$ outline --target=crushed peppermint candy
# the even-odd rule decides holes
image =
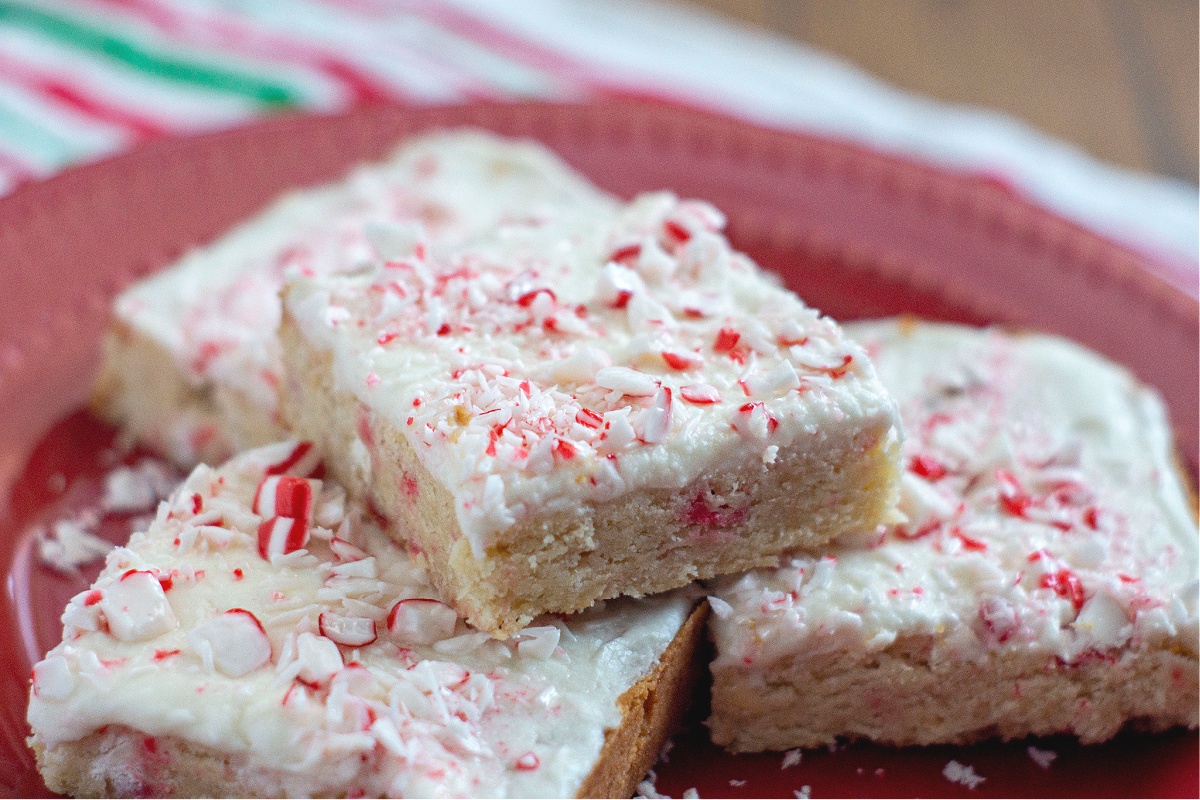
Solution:
[[[104,558],[115,544],[98,536],[94,532],[99,521],[95,513],[83,512],[71,518],[59,520],[37,530],[36,534],[38,555],[41,562],[62,573],[71,574],[77,572],[80,567]]]
[[[170,467],[154,459],[146,458],[131,466],[121,466],[109,472],[104,479],[104,493],[100,507],[106,512],[124,513],[146,511],[154,508],[158,502],[167,498],[179,483],[178,477]]]
[[[99,500],[66,513],[62,518],[35,528],[38,557],[43,564],[65,574],[75,574],[82,567],[103,559],[114,547],[113,543],[99,533],[109,525],[109,515],[128,531],[143,528],[149,521],[145,516],[131,516],[153,510],[160,501],[168,497],[179,483],[179,478],[171,467],[155,459],[143,458],[131,466],[122,464],[105,473],[102,479],[102,494]],[[55,478],[61,480],[60,494],[67,489],[66,477],[57,472]]]
[[[793,790],[793,796],[798,800],[809,800],[812,795],[812,790],[811,786],[806,784],[802,786],[799,790]]]
[[[955,760],[951,760],[945,766],[942,771],[943,776],[950,782],[959,784],[973,790],[978,788],[986,779],[975,772],[972,766],[963,764]]]
[[[1041,768],[1045,770],[1049,769],[1058,756],[1057,752],[1051,750],[1041,749],[1029,744],[1026,749],[1027,756]]]
[[[734,613],[734,607],[722,598],[710,595],[706,598],[713,614],[720,619],[729,619]]]
[[[795,748],[784,753],[781,764],[781,769],[786,769],[800,764],[802,760],[802,750],[799,748]]]
[[[651,769],[647,774],[644,780],[638,783],[635,796],[635,800],[670,800],[670,796],[659,792],[656,787],[657,775],[655,770]]]

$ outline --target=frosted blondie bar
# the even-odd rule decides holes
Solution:
[[[736,751],[812,747],[843,738],[862,738],[899,745],[970,742],[981,738],[1070,733],[1089,743],[1109,739],[1126,724],[1149,729],[1198,725],[1197,529],[1192,502],[1174,462],[1172,439],[1160,399],[1123,369],[1063,339],[906,321],[847,326],[869,350],[883,381],[899,400],[906,432],[901,501],[905,521],[820,555],[806,556],[726,582],[714,590],[712,631],[716,642],[711,730],[714,741]]]
[[[278,293],[287,273],[320,274],[351,269],[407,245],[417,225],[430,248],[457,243],[508,219],[537,219],[568,212],[610,208],[614,202],[541,146],[470,131],[428,133],[403,144],[383,163],[361,168],[339,183],[291,193],[210,244],[193,251],[171,267],[132,286],[118,297],[105,346],[104,366],[94,392],[93,406],[135,439],[188,468],[199,462],[220,463],[238,450],[285,438],[275,400],[282,369],[276,334],[280,319]]]
[[[149,529],[112,553],[95,585],[72,600],[64,613],[64,641],[35,666],[28,715],[40,770],[51,790],[80,796],[387,797],[438,796],[499,797],[628,796],[656,758],[670,727],[690,695],[687,680],[704,622],[686,593],[615,602],[572,618],[544,618],[503,643],[467,626],[395,543],[361,518],[336,484],[310,477],[320,470],[312,452],[290,443],[250,451],[218,469],[199,466],[160,511]]]
[[[650,193],[619,209],[564,221],[509,223],[449,254],[433,256],[418,247],[356,273],[297,280],[286,289],[281,335],[289,377],[282,387],[285,420],[326,454],[331,472],[373,507],[424,562],[438,588],[475,626],[506,636],[544,612],[576,612],[601,599],[666,591],[694,580],[770,564],[785,549],[819,546],[838,534],[874,529],[893,509],[898,473],[897,412],[861,347],[731,247],[722,233],[723,217],[706,203]]]

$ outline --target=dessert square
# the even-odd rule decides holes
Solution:
[[[618,595],[649,595],[705,578],[771,564],[783,550],[821,545],[836,535],[876,528],[892,511],[898,473],[897,412],[861,348],[727,243],[721,213],[707,204],[651,193],[620,209],[506,224],[453,251],[434,254],[419,245],[356,273],[296,280],[286,288],[281,333],[288,378],[281,387],[285,420],[326,454],[331,472],[382,516],[426,565],[439,589],[474,625],[503,637],[545,612],[573,612]]]
[[[895,320],[846,327],[868,349],[883,381],[898,400],[906,433],[901,498],[902,522],[818,555],[800,556],[715,586],[711,629],[716,643],[711,729],[713,740],[733,751],[781,750],[859,738],[898,745],[970,742],[982,738],[1071,733],[1086,743],[1105,741],[1126,725],[1152,730],[1197,724],[1197,530],[1194,504],[1174,458],[1171,434],[1160,399],[1123,369],[1068,341],[1048,336]]]
[[[388,253],[411,237],[408,226],[419,222],[429,247],[459,242],[507,218],[541,218],[567,208],[607,208],[614,202],[542,147],[471,131],[429,133],[403,144],[385,162],[359,169],[339,183],[291,193],[210,244],[193,251],[171,267],[128,288],[117,298],[93,405],[104,417],[124,427],[131,437],[188,468],[199,462],[219,463],[243,448],[263,445],[285,437],[276,406],[276,388],[282,377],[279,350],[275,337],[280,317],[278,293],[287,273],[318,274],[350,269]]]
[[[217,470],[201,465],[160,509],[151,527],[111,553],[95,585],[72,600],[63,615],[64,640],[34,667],[28,718],[40,770],[51,790],[79,796],[388,797],[437,796],[500,797],[628,796],[656,758],[670,727],[690,696],[689,679],[704,620],[687,592],[616,602],[572,618],[544,618],[504,643],[465,625],[397,544],[362,518],[335,483],[315,479],[321,468],[309,446],[286,443],[248,452]]]

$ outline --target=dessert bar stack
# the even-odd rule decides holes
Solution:
[[[815,746],[850,737],[905,745],[1060,732],[1099,742],[1129,723],[1151,728],[1197,724],[1197,528],[1159,400],[1118,368],[1062,340],[901,320],[843,329],[796,298],[728,244],[719,210],[660,192],[622,202],[601,192],[541,148],[467,131],[421,136],[337,185],[298,193],[119,297],[94,405],[132,437],[182,464],[203,463],[64,614],[64,641],[34,669],[29,715],[39,765],[51,789],[82,795],[628,796],[655,758],[687,700],[708,608],[712,609],[713,740],[735,751]]]
[[[97,583],[71,601],[64,614],[64,640],[34,670],[29,716],[33,745],[49,788],[81,796],[393,796],[602,796],[629,791],[657,757],[669,720],[687,698],[689,657],[704,629],[687,591],[613,602],[567,619],[547,618],[502,642],[465,624],[396,544],[346,502],[340,485],[306,476],[319,472],[319,462],[295,457],[298,442],[250,450],[217,469],[197,466],[145,532],[111,553]]]

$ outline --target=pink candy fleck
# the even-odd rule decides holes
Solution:
[[[532,751],[526,753],[516,760],[515,764],[515,768],[520,771],[532,771],[537,770],[540,766],[540,758]]]

